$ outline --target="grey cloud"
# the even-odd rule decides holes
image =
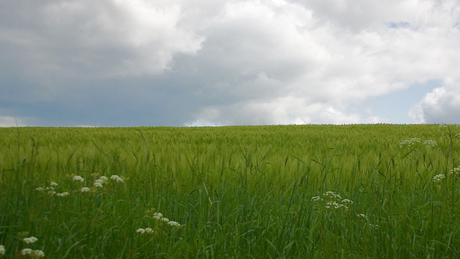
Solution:
[[[31,74],[40,79],[40,75],[58,73],[64,76],[78,78],[82,78],[140,75],[145,74],[158,74],[170,68],[173,56],[179,53],[195,53],[200,49],[203,39],[191,32],[178,27],[182,11],[178,5],[171,5],[160,7],[141,1],[105,1],[49,1],[43,2],[39,5],[24,1],[15,5],[8,1],[2,13],[10,13],[1,17],[0,30],[2,36],[0,42],[3,48],[16,50],[14,55],[23,65],[22,73]]]
[[[456,28],[459,6],[450,0],[438,5],[433,1],[355,1],[353,5],[345,1],[297,1],[293,0],[253,1],[222,1],[201,0],[192,2],[179,0],[163,1],[88,1],[15,1],[7,0],[0,9],[0,49],[5,50],[0,57],[0,110],[0,118],[10,123],[12,117],[17,117],[25,123],[47,125],[125,125],[193,125],[323,123],[383,122],[387,120],[369,112],[351,111],[350,106],[355,102],[409,88],[413,85],[435,79],[441,80],[456,73],[455,66],[460,60],[457,48],[460,38]]]

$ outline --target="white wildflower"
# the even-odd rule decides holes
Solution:
[[[154,232],[152,228],[145,228],[145,233],[150,234],[152,234]]]
[[[340,195],[336,193],[331,191],[328,191],[322,195],[332,199],[341,199],[341,196]]]
[[[98,179],[101,180],[103,182],[107,182],[108,180],[109,179],[105,176],[102,176]]]
[[[52,196],[56,194],[56,192],[54,191],[48,191],[48,195],[51,195]]]
[[[401,141],[400,144],[400,148],[404,147],[402,146],[406,146],[410,147],[415,145],[419,143],[420,143],[421,139],[419,138],[411,138],[413,139],[405,140]]]
[[[120,177],[117,175],[113,175],[109,178],[118,182],[124,182],[124,180]]]
[[[314,196],[316,197],[312,197],[312,201],[315,202],[320,201],[318,200],[322,200],[322,198],[318,196]]]
[[[45,253],[41,250],[34,250],[33,252],[32,250],[32,254],[36,257],[45,257]]]
[[[44,191],[45,189],[43,187],[39,187],[34,190],[40,191]]]
[[[180,227],[181,226],[178,222],[174,221],[169,221],[167,224],[174,227]]]
[[[32,249],[28,248],[26,248],[22,250],[21,253],[23,255],[28,255],[32,254]]]
[[[165,222],[169,222],[169,219],[167,218],[162,218],[161,220]]]
[[[4,245],[0,245],[0,256],[5,254],[6,252],[5,246]]]
[[[343,203],[354,204],[354,202],[348,199],[343,199],[341,202]]]
[[[425,146],[428,147],[433,147],[437,145],[437,142],[433,140],[425,140],[424,143]]]
[[[455,168],[452,170],[451,170],[450,174],[452,175],[456,175],[460,174],[460,166],[456,168]]]
[[[153,214],[153,218],[157,220],[161,220],[163,217],[162,213],[157,212]]]
[[[67,196],[70,194],[68,192],[64,192],[62,193],[57,193],[56,196],[62,197]]]
[[[83,177],[76,175],[78,176],[74,176],[73,179],[73,181],[79,181],[83,183],[85,181]]]
[[[444,174],[437,174],[439,175],[435,175],[433,178],[433,182],[437,183],[442,182],[440,181],[446,177]]]
[[[82,187],[80,191],[83,193],[90,192],[91,191],[90,188],[86,187]]]
[[[94,187],[98,188],[102,188],[103,186],[101,182],[97,182],[97,180],[94,184]]]
[[[363,218],[367,220],[368,220],[368,217],[364,214],[357,214],[358,217]]]
[[[45,190],[54,190],[54,187],[46,187]]]
[[[33,236],[30,237],[26,238],[23,239],[23,241],[27,244],[31,244],[36,242],[37,240],[38,242],[38,238],[37,238]]]
[[[374,229],[378,229],[380,226],[376,224],[368,224],[369,227]]]
[[[59,185],[55,182],[51,182],[50,185],[50,186],[55,187]]]
[[[331,207],[338,208],[341,206],[336,202],[334,201],[328,201],[330,202],[327,202],[325,207],[328,208],[333,208]]]
[[[145,229],[141,228],[140,228],[135,231],[138,233],[143,234],[147,231]]]

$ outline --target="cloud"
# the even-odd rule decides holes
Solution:
[[[459,13],[459,6],[452,1],[436,4],[431,1],[394,1],[383,4],[379,1],[361,1],[351,4],[341,1],[264,1],[229,2],[218,17],[213,18],[214,23],[205,29],[206,41],[199,57],[228,71],[230,76],[220,76],[219,81],[207,87],[210,98],[226,96],[217,106],[213,104],[205,107],[195,114],[194,121],[215,121],[221,124],[326,123],[385,122],[389,120],[370,114],[354,114],[346,111],[350,104],[375,96],[379,96],[403,90],[425,82],[455,74],[455,64],[460,62],[456,46],[460,41],[458,30],[453,27]],[[264,77],[266,82],[257,84]]]
[[[0,8],[0,47],[3,51],[0,57],[0,101],[12,112],[1,116],[33,117],[41,124],[64,125],[220,125],[235,124],[362,123],[389,122],[388,118],[382,118],[368,107],[361,110],[352,109],[367,99],[411,89],[430,81],[447,82],[436,92],[428,94],[410,112],[417,122],[429,122],[442,112],[449,114],[458,106],[448,96],[458,93],[457,65],[460,61],[460,4],[454,0],[414,0],[396,1],[361,0],[350,2],[340,0],[308,1],[289,0],[245,1],[240,0],[158,1],[135,0],[71,1],[47,0],[38,2],[6,0]]]
[[[7,58],[10,62],[14,59],[22,65],[19,72],[46,84],[48,77],[52,74],[73,78],[104,78],[118,76],[133,76],[147,74],[159,74],[172,68],[174,56],[180,54],[195,54],[201,47],[203,39],[191,31],[186,30],[180,27],[182,13],[181,6],[176,4],[160,4],[142,0],[124,1],[118,0],[110,1],[106,0],[97,2],[86,0],[80,1],[73,0],[69,1],[45,1],[41,4],[33,3],[29,1],[7,1],[4,10],[13,12],[2,19],[0,44],[5,48],[13,51]]]
[[[447,123],[458,124],[460,116],[460,86],[459,84],[460,80],[446,80],[443,87],[436,88],[431,92],[426,94],[422,100],[411,108],[410,115],[415,123]]]
[[[22,125],[21,120],[16,119],[18,118],[4,116],[0,116],[0,127],[10,127],[19,126],[23,126],[23,123]]]

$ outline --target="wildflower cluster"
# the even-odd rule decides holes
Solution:
[[[358,217],[363,219],[368,220],[368,216],[367,216],[364,214],[357,214]]]
[[[87,193],[91,192],[91,189],[88,187],[82,187],[80,190],[81,193]]]
[[[73,177],[73,181],[75,182],[79,182],[84,183],[85,179],[82,177],[77,175]]]
[[[153,234],[154,232],[152,228],[144,228],[146,229],[142,228],[140,228],[136,230],[137,233],[144,234]]]
[[[25,248],[21,250],[21,254],[24,255],[28,255],[34,258],[38,258],[46,256],[45,255],[45,253],[41,250],[33,250],[30,248]],[[31,236],[32,237],[27,237],[23,239],[23,242],[27,244],[32,244],[39,240],[38,239],[37,237]]]
[[[5,255],[6,251],[5,246],[4,245],[0,245],[0,256]]]
[[[69,192],[65,192],[57,193],[54,188],[59,186],[59,184],[57,183],[52,181],[48,187],[38,187],[34,190],[42,192],[46,192],[49,194],[47,195],[62,197],[69,196],[70,194]],[[108,177],[104,176],[100,176],[99,179],[95,180],[93,184],[94,188],[103,188],[104,184],[108,183],[109,179]],[[82,176],[76,175],[72,177],[73,182],[85,183],[85,179]],[[116,182],[121,182],[122,184],[125,180],[121,177],[117,175],[111,175],[110,179]],[[79,189],[80,194],[81,193],[90,193],[92,190],[88,187],[84,186]]]
[[[451,175],[455,175],[454,176],[460,175],[460,166],[458,167],[457,167],[452,170],[451,170],[449,174]]]
[[[181,226],[178,222],[174,221],[171,221],[167,218],[163,217],[162,213],[157,212],[153,214],[153,218],[162,222],[164,222],[171,226],[175,227],[179,227]]]
[[[427,148],[436,146],[437,144],[437,142],[433,140],[426,140],[425,139],[424,144]]]
[[[117,175],[113,175],[109,178],[112,180],[116,180],[114,181],[123,183],[124,181],[125,180]]]
[[[413,139],[409,139],[401,141],[399,145],[400,147],[401,148],[405,146],[410,147],[414,146],[420,143],[421,141],[421,139],[419,138],[411,138]]]
[[[102,185],[108,182],[108,178],[105,176],[101,176],[99,179],[95,180],[94,184],[92,185],[97,188],[101,188],[104,186]]]
[[[319,196],[312,197],[312,201],[315,202],[320,202],[324,203],[324,207],[328,209],[343,209],[348,210],[349,206],[353,204],[354,202],[348,199],[343,199],[340,195],[336,193],[331,191],[328,191],[322,195],[322,196],[323,197]]]
[[[44,257],[45,255],[43,251],[41,250],[33,250],[29,248],[26,248],[21,251],[22,256],[23,255],[29,255],[35,258],[37,258]]]
[[[378,229],[381,227],[377,224],[372,224],[368,223],[367,226],[372,229]]]
[[[30,237],[26,238],[23,239],[23,241],[27,244],[31,244],[36,242],[37,240],[38,242],[38,238],[37,238],[33,236]]]
[[[373,224],[369,222],[369,217],[367,215],[363,214],[356,214],[358,218],[365,220],[366,222],[364,226],[365,227],[367,227],[371,229],[378,229],[381,227],[377,224]]]
[[[421,139],[419,138],[410,138],[412,139],[407,139],[400,142],[399,146],[400,148],[407,147],[414,147],[420,144],[421,143]],[[423,142],[423,146],[424,144],[426,148],[429,148],[437,146],[437,142],[433,140],[426,140]]]
[[[446,176],[443,174],[437,174],[439,175],[435,175],[432,180],[434,181],[432,182],[439,183],[440,183],[442,179],[444,179]]]
[[[153,215],[153,217],[154,219],[167,224],[168,225],[172,227],[181,227],[181,224],[175,221],[172,221],[167,218],[163,216],[163,214],[159,212],[155,212]],[[137,233],[144,234],[153,234],[154,232],[155,231],[151,228],[140,228],[136,230]]]
[[[456,138],[460,138],[460,133],[457,133],[453,136]]]
[[[69,193],[67,192],[57,193],[54,188],[59,186],[58,183],[52,181],[49,187],[38,187],[34,190],[41,192],[47,192],[48,195],[53,196],[63,197],[69,195]]]

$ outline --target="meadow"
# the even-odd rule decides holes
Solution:
[[[456,125],[339,125],[242,126],[190,128],[156,127],[110,128],[66,128],[32,127],[0,128],[0,258],[323,258],[460,258],[460,180],[460,127]]]

